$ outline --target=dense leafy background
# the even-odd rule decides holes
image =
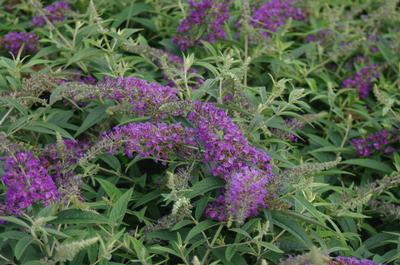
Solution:
[[[242,31],[236,24],[243,14],[244,2],[237,0],[230,5],[231,17],[225,25],[227,39],[212,43],[198,44],[182,53],[171,41],[187,8],[187,1],[167,0],[71,1],[73,9],[64,22],[31,29],[30,22],[38,8],[35,1],[0,1],[0,35],[13,31],[34,31],[40,37],[40,48],[36,53],[13,58],[4,48],[0,55],[0,128],[12,142],[26,143],[27,148],[41,148],[60,139],[93,139],[114,126],[144,120],[133,114],[113,112],[108,108],[114,103],[104,100],[94,100],[82,105],[73,105],[60,98],[60,83],[54,83],[49,90],[38,94],[26,94],[23,79],[42,74],[67,81],[77,73],[101,80],[106,77],[133,76],[167,85],[162,69],[148,50],[129,52],[127,45],[134,43],[164,50],[184,58],[185,64],[195,68],[205,82],[197,89],[187,89],[185,76],[177,72],[178,86],[183,98],[215,102],[229,113],[252,144],[266,151],[272,157],[274,175],[283,191],[275,204],[242,224],[214,221],[202,216],[205,205],[212,200],[223,183],[208,172],[204,165],[195,165],[185,197],[189,198],[192,206],[191,215],[175,221],[167,229],[153,230],[147,228],[172,211],[171,191],[165,184],[169,174],[178,166],[179,162],[163,165],[152,160],[103,155],[87,167],[81,188],[83,200],[71,199],[67,204],[33,208],[25,215],[18,217],[4,216],[5,223],[0,226],[0,264],[52,264],[58,259],[70,264],[262,264],[278,264],[281,258],[306,252],[316,246],[333,256],[353,256],[391,264],[400,261],[400,192],[399,185],[400,157],[397,152],[398,142],[394,143],[395,151],[387,154],[376,152],[367,157],[360,157],[350,141],[386,129],[397,135],[399,130],[400,13],[397,1],[303,1],[308,15],[305,21],[289,21],[269,38],[257,38],[254,32]],[[379,77],[374,83],[374,89],[366,99],[359,99],[357,89],[341,89],[342,81],[360,69],[365,62],[352,62],[359,55],[378,65]],[[323,43],[307,41],[307,37],[324,29],[334,34]],[[285,119],[296,118],[304,123],[304,128],[296,130],[286,125]],[[298,135],[297,143],[284,136],[288,133]],[[374,207],[371,201],[383,202],[386,206]],[[368,39],[371,34],[378,37],[372,44]],[[96,163],[98,168],[94,174],[89,171]],[[234,95],[230,101],[224,101],[225,95]],[[6,186],[1,185],[2,199]],[[72,257],[61,257],[66,251]],[[13,3],[11,11],[5,7]],[[190,76],[192,82],[199,76]],[[249,1],[253,5],[261,1]]]

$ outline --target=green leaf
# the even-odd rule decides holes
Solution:
[[[31,235],[24,237],[19,240],[15,246],[14,250],[14,254],[17,259],[20,260],[25,250],[34,240],[34,239]]]
[[[134,189],[129,189],[128,191],[123,194],[113,206],[113,207],[110,213],[110,220],[118,224],[122,222],[122,220],[125,215],[127,210],[128,204],[132,196],[133,190]]]
[[[62,128],[54,124],[48,123],[41,121],[35,121],[30,124],[32,125],[24,126],[22,129],[36,132],[41,133],[55,135],[58,133],[65,138],[71,139],[75,138],[65,130]]]
[[[273,223],[276,225],[286,230],[290,234],[299,239],[301,243],[302,243],[307,247],[311,248],[313,245],[312,241],[309,238],[305,230],[296,222],[288,218],[284,215],[283,214],[276,211],[271,212]]]
[[[28,224],[17,218],[12,216],[0,216],[0,220],[3,220],[4,221],[13,223],[26,228],[29,229],[30,229],[30,226]]]
[[[59,213],[56,220],[55,220],[50,223],[57,224],[107,224],[111,222],[108,219],[101,215],[91,211],[86,211],[75,209],[69,209]]]
[[[274,252],[279,253],[284,253],[283,251],[273,244],[268,242],[260,241],[258,241],[259,244],[268,249]]]
[[[216,189],[220,188],[224,186],[224,182],[220,179],[215,177],[208,177],[194,184],[191,190],[188,195],[188,198],[193,198],[199,195],[205,194],[205,193],[210,191]]]
[[[78,136],[92,126],[102,121],[108,116],[106,112],[106,111],[109,106],[110,105],[101,105],[89,111],[89,113],[75,134],[74,137]]]
[[[185,239],[185,243],[188,243],[191,239],[199,234],[205,230],[209,228],[218,224],[218,223],[215,222],[211,220],[206,220],[201,222],[191,229]]]
[[[96,179],[100,184],[101,186],[107,194],[108,196],[114,200],[117,200],[122,194],[122,193],[115,185],[108,181],[100,178],[96,178]]]
[[[341,164],[355,165],[373,169],[387,173],[391,173],[393,170],[391,167],[386,164],[382,162],[370,159],[364,158],[366,159],[360,159],[362,158],[358,159],[352,159],[344,161],[341,162]]]

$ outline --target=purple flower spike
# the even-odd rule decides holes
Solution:
[[[70,4],[68,2],[64,1],[57,1],[52,4],[45,7],[43,11],[44,11],[48,20],[53,23],[61,22],[65,20],[65,12],[71,10]],[[33,18],[31,22],[32,25],[38,27],[44,26],[46,24],[46,20],[44,16],[40,15],[33,17]]]
[[[395,153],[396,149],[393,145],[399,141],[399,136],[386,130],[383,130],[370,135],[366,138],[357,138],[352,140],[353,147],[357,150],[357,154],[362,157],[367,157],[376,152],[380,152],[386,154]]]
[[[181,50],[185,50],[190,47],[200,42],[201,39],[212,43],[218,40],[225,38],[225,32],[223,26],[225,22],[229,19],[229,7],[231,0],[192,0],[188,0],[189,8],[187,17],[182,20],[178,28],[178,32],[173,40],[176,45],[178,45]]]
[[[260,34],[265,37],[269,37],[270,32],[276,32],[280,27],[284,26],[289,18],[300,21],[306,19],[306,13],[302,9],[297,7],[295,0],[271,0],[264,4],[258,9],[254,13],[251,18],[250,24],[255,28],[259,30]]]
[[[4,165],[4,172],[3,181],[7,189],[6,194],[6,207],[8,211],[16,215],[21,214],[23,210],[38,202],[43,205],[47,205],[51,202],[56,201],[58,194],[57,188],[46,169],[42,166],[39,160],[30,152],[19,152],[6,158]]]
[[[253,168],[245,167],[243,169],[232,174],[228,182],[225,196],[229,215],[231,218],[239,223],[243,223],[246,218],[257,215],[260,208],[267,208],[266,199],[268,192],[267,185],[270,180],[270,176],[264,176],[265,172]]]
[[[8,51],[15,56],[17,56],[21,48],[22,48],[22,55],[28,54],[29,53],[33,53],[37,50],[39,38],[38,37],[35,33],[19,32],[11,32],[3,36],[0,42],[1,46],[2,46]]]
[[[371,65],[364,67],[358,72],[352,76],[346,79],[342,82],[342,87],[345,88],[357,88],[359,92],[359,96],[361,100],[367,98],[372,88],[374,80],[376,80],[379,76],[378,69],[376,65],[375,64],[371,64]]]

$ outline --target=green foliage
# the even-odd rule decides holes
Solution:
[[[0,249],[0,264],[87,264],[98,265],[137,264],[235,264],[300,264],[305,260],[318,264],[327,263],[327,255],[354,256],[388,264],[400,264],[400,157],[399,153],[400,89],[400,36],[398,30],[400,14],[397,1],[303,1],[309,17],[307,22],[290,21],[266,39],[246,20],[251,14],[253,5],[264,1],[236,0],[231,3],[231,19],[224,25],[228,39],[214,43],[204,42],[184,52],[179,52],[172,39],[187,7],[186,1],[158,0],[116,1],[90,0],[71,0],[73,12],[63,23],[49,24],[37,29],[30,28],[30,19],[40,8],[37,0],[21,1],[0,1],[0,34],[18,30],[36,32],[40,38],[40,49],[36,54],[13,57],[2,48],[0,55],[0,156],[16,147],[38,153],[44,146],[67,139],[88,139],[106,151],[107,145],[99,140],[100,134],[118,125],[146,121],[152,117],[140,117],[129,111],[126,104],[118,104],[106,98],[94,99],[84,104],[79,101],[96,89],[96,85],[59,82],[73,79],[76,75],[89,76],[101,80],[107,77],[134,76],[164,84],[171,84],[179,89],[180,101],[162,105],[158,111],[171,115],[179,109],[186,116],[195,100],[214,102],[228,113],[253,145],[265,151],[271,156],[274,174],[271,190],[279,195],[267,201],[269,207],[242,224],[207,219],[203,214],[206,207],[224,187],[224,181],[211,175],[208,166],[194,161],[167,161],[166,165],[142,158],[105,154],[91,148],[74,168],[64,169],[77,172],[81,197],[73,196],[65,204],[57,203],[42,207],[36,204],[20,217],[4,213],[5,185],[0,185]],[[354,70],[349,64],[358,54],[379,65],[379,79],[375,81],[372,93],[363,101],[354,88],[342,89],[341,84]],[[360,157],[351,142],[355,138],[365,137],[385,128],[397,135],[394,152],[376,152],[367,157]],[[318,33],[322,28],[335,34],[325,42],[306,42],[307,35]],[[368,39],[369,35],[379,35],[376,42],[377,52],[371,53]],[[284,258],[301,253],[296,263],[280,263]],[[168,54],[182,57],[182,65],[172,61]],[[0,176],[4,174],[4,162],[0,159]],[[288,120],[295,120],[301,128],[289,125]],[[13,10],[6,10],[6,3],[15,3]],[[189,123],[181,117],[172,117],[177,121]],[[199,87],[194,88],[199,79],[203,81]]]

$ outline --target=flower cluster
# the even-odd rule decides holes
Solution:
[[[194,125],[196,129],[198,139],[204,149],[204,162],[209,163],[213,174],[222,178],[228,183],[224,195],[219,195],[216,201],[210,204],[205,213],[208,217],[216,219],[223,220],[227,217],[236,221],[241,222],[248,217],[256,215],[260,207],[266,207],[265,201],[267,193],[267,189],[266,185],[272,180],[272,172],[270,163],[270,158],[266,153],[259,150],[250,145],[238,127],[226,113],[211,103],[194,102],[193,110],[188,114],[188,118]],[[248,185],[247,181],[252,181],[253,185]]]
[[[170,159],[175,155],[180,155],[187,158],[190,157],[192,152],[189,146],[196,146],[193,129],[183,127],[180,123],[170,125],[160,122],[155,123],[149,122],[142,123],[133,123],[123,126],[116,127],[110,132],[103,135],[100,144],[96,145],[102,148],[106,147],[109,154],[116,154],[122,150],[128,157],[132,157],[133,153],[135,153],[142,157],[152,157],[156,161],[165,161]]]
[[[345,257],[339,256],[341,257],[337,257],[333,260],[329,262],[329,265],[383,265],[385,264],[380,264],[373,262],[375,261],[365,259],[361,260],[358,259],[353,257]]]
[[[6,196],[6,206],[8,211],[16,215],[21,214],[23,210],[34,204],[40,203],[47,206],[50,202],[56,201],[58,195],[57,188],[54,183],[46,168],[42,166],[40,160],[35,157],[32,152],[18,152],[5,158],[3,181],[7,189]]]
[[[342,82],[342,87],[345,88],[357,88],[358,90],[360,99],[364,99],[368,96],[373,84],[374,80],[378,78],[379,76],[378,70],[376,65],[375,64],[371,64],[368,66],[364,66],[366,67],[361,68],[361,70],[352,76],[346,79]]]
[[[80,190],[82,183],[81,177],[74,172],[75,166],[89,148],[90,142],[86,140],[78,141],[68,139],[59,141],[56,143],[47,145],[42,151],[40,156],[40,160],[43,166],[47,169],[59,191],[59,197],[61,202],[68,201],[72,196],[76,196],[80,197]]]
[[[11,32],[7,34],[3,36],[3,37],[0,41],[0,45],[9,52],[15,56],[18,55],[19,52],[22,48],[22,55],[28,54],[29,53],[33,53],[37,50],[39,38],[38,37],[35,33],[19,32]]]
[[[57,1],[52,4],[47,6],[42,11],[46,14],[44,15],[39,15],[32,18],[31,24],[34,26],[40,27],[46,24],[46,17],[50,22],[55,23],[64,21],[65,17],[65,12],[71,10],[70,4],[68,2],[64,1]]]
[[[372,153],[377,152],[383,152],[384,154],[388,154],[392,153],[396,150],[394,144],[399,141],[399,136],[390,132],[387,130],[382,130],[370,135],[366,138],[356,138],[352,140],[352,144],[357,151],[358,155],[364,157],[369,157]]]
[[[182,20],[178,28],[178,32],[174,39],[175,44],[177,44],[181,50],[185,50],[191,46],[200,42],[200,40],[205,40],[211,42],[215,42],[216,40],[225,38],[225,32],[223,26],[225,22],[229,19],[229,7],[231,0],[189,0],[189,8],[187,17]]]
[[[211,169],[213,174],[228,180],[233,171],[237,171],[246,166],[253,166],[265,171],[267,175],[271,175],[270,157],[266,153],[251,146],[239,128],[226,113],[225,111],[217,107],[213,103],[193,102],[193,109],[188,115],[188,119],[193,123],[197,130],[198,137],[204,148],[204,158],[206,162],[211,164]]]
[[[254,28],[258,29],[261,35],[265,37],[269,37],[271,32],[276,32],[280,27],[284,26],[289,18],[300,21],[306,19],[306,14],[304,10],[296,6],[296,0],[270,0],[264,4],[258,9],[254,12],[250,19],[250,23]]]
[[[122,77],[114,79],[108,77],[103,81],[99,82],[95,85],[84,84],[81,82],[70,83],[68,82],[64,84],[65,88],[63,94],[72,98],[77,101],[91,100],[97,98],[104,98],[117,101],[121,106],[126,107],[126,112],[135,113],[140,116],[149,115],[155,115],[158,111],[161,105],[178,99],[178,91],[175,89],[168,86],[163,86],[156,83],[150,82],[134,77]]]
[[[181,123],[167,124],[159,121],[155,122],[135,123],[114,128],[112,132],[104,134],[101,141],[87,153],[91,154],[83,160],[89,160],[94,158],[96,154],[107,151],[112,155],[122,151],[130,157],[134,152],[142,157],[151,157],[158,161],[164,162],[174,156],[183,157],[195,157],[210,165],[212,174],[220,177],[228,182],[224,198],[237,197],[241,204],[219,203],[218,199],[205,211],[208,216],[214,218],[225,219],[226,213],[229,218],[242,221],[258,212],[258,208],[266,206],[265,201],[267,189],[266,185],[272,180],[272,172],[270,162],[270,158],[266,153],[251,146],[239,128],[225,112],[214,104],[197,101],[184,104],[185,111],[174,110],[170,115],[186,116],[192,127],[184,127]],[[108,79],[94,87],[92,91],[85,90],[87,98],[99,96],[115,100],[122,105],[127,103],[132,112],[142,115],[147,114],[151,116],[169,113],[164,111],[166,105],[182,105],[178,99],[176,89],[151,83],[133,77],[129,78]],[[245,200],[241,197],[248,190],[252,190],[251,199]],[[246,179],[254,181],[254,186],[245,186]]]
[[[265,176],[265,172],[254,168],[244,167],[243,169],[232,174],[230,180],[228,180],[226,191],[226,199],[227,209],[230,217],[237,221],[238,223],[242,223],[247,218],[258,214],[258,209],[267,207],[266,200],[268,192],[267,185],[269,181],[269,177]]]

